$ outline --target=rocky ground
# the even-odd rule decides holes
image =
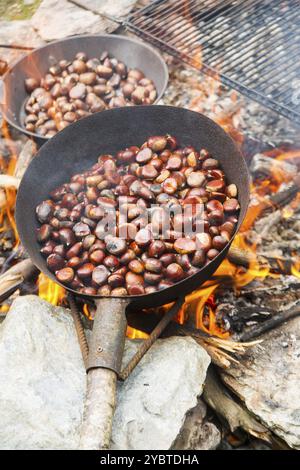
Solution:
[[[35,296],[23,296],[15,300],[0,330],[0,400],[1,406],[0,449],[74,449],[78,447],[80,425],[82,416],[86,382],[86,374],[72,319],[68,310],[60,307],[54,307]],[[213,424],[207,424],[205,420],[205,404],[200,405],[202,410],[197,410],[197,420],[210,429],[209,433],[203,429],[197,429],[198,441],[191,432],[191,426],[187,426],[188,431],[184,431],[185,416],[187,411],[197,406],[197,397],[201,395],[207,369],[210,363],[209,355],[191,338],[172,337],[166,340],[158,340],[124,384],[119,383],[117,408],[115,413],[112,439],[112,449],[168,449],[175,443],[182,427],[182,432],[176,443],[177,448],[194,448],[192,442],[197,446],[215,448],[220,442],[220,433]],[[138,342],[127,340],[123,362],[124,366],[139,346]]]

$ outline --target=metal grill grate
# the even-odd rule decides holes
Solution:
[[[135,12],[126,21],[127,28],[182,61],[207,73],[218,75],[223,83],[300,124],[300,7],[299,0],[174,0],[154,0],[150,5]]]

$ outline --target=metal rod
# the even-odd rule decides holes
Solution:
[[[176,24],[178,21],[178,16],[182,17],[182,19],[188,20],[192,23],[189,23],[188,28],[190,27],[198,21],[207,21],[210,16],[215,15],[220,11],[223,11],[226,6],[231,4],[231,0],[224,0],[221,5],[217,7],[209,3],[209,10],[206,12],[202,10],[198,14],[194,15],[191,8],[189,14],[187,18],[183,9],[183,14],[178,8],[172,13],[173,19],[171,22],[166,23],[170,15],[166,16],[168,17],[163,17],[160,23],[162,25],[168,24],[167,30],[164,26],[164,31],[166,31],[165,37],[169,36],[172,29],[172,24],[174,25],[173,30],[176,29]],[[184,1],[183,4],[185,10],[187,7]],[[196,6],[199,6],[199,1]],[[176,13],[176,15],[173,14]],[[247,1],[249,0],[244,0]]]
[[[236,52],[236,49],[240,47],[242,48],[243,53],[241,56],[242,61],[248,49],[253,43],[259,39],[267,40],[264,27],[260,32],[255,31],[255,34],[249,37],[248,39],[244,37],[240,39],[235,35],[231,46],[226,46],[226,54],[231,51]],[[274,30],[276,31],[278,21],[282,18],[274,18],[268,20],[268,28],[271,34]],[[219,53],[216,50],[215,54],[213,53],[210,54],[210,58],[215,58],[213,57]],[[284,27],[286,22],[290,19],[288,15],[283,22]],[[242,25],[239,24],[239,32]],[[291,15],[294,15],[294,12],[291,12]],[[273,37],[273,46],[275,41]],[[247,41],[246,45],[245,46],[245,41]]]
[[[68,299],[70,307],[71,315],[73,319],[77,335],[82,356],[84,362],[85,368],[87,368],[88,360],[89,349],[87,340],[84,329],[83,323],[79,313],[74,295],[72,293],[68,293]]]
[[[133,370],[135,368],[142,358],[158,338],[178,312],[183,304],[184,302],[184,297],[179,297],[173,306],[165,313],[160,321],[154,329],[148,338],[144,341],[142,345],[133,357],[119,375],[119,380],[126,380]]]
[[[214,16],[217,14],[218,10],[219,9],[215,9],[210,12],[211,13],[206,15],[202,13],[201,13],[192,17],[192,24],[189,25],[190,28],[193,25],[197,22],[201,20],[201,22],[207,21],[210,17],[210,16]],[[192,34],[188,36],[190,38],[189,41],[196,36],[202,35],[202,31],[204,30],[206,25],[201,26],[201,31],[198,30]],[[223,11],[226,6],[232,4],[231,0],[228,0],[228,4],[226,1],[221,3],[220,10]],[[231,8],[227,8],[226,11],[227,16],[233,8],[236,8],[232,6]],[[181,31],[179,35],[176,36],[176,39],[184,33],[187,35],[186,30],[185,31]],[[226,20],[227,18],[220,22],[218,22],[218,27],[221,26]],[[208,21],[207,23],[208,29],[210,24]],[[245,2],[249,1],[253,1],[251,0],[244,0]],[[194,39],[195,42],[199,39]],[[218,36],[217,34],[214,38]],[[205,41],[208,42],[210,41]]]

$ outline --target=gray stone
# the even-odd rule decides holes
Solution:
[[[16,299],[0,328],[0,449],[74,449],[78,447],[86,386],[86,375],[72,318],[66,309],[55,307],[36,296],[23,296]],[[201,394],[203,385],[210,360],[206,352],[191,338],[173,337],[168,339],[158,340],[145,356],[126,382],[119,384],[117,407],[114,422],[112,447],[118,449],[170,449],[184,423],[186,412],[197,405],[197,396]],[[123,366],[139,347],[139,342],[127,340]]]
[[[81,0],[77,0],[77,3],[81,4],[92,11],[97,12],[100,14],[108,15],[120,19],[124,19],[130,12],[133,7],[137,2],[137,0]]]
[[[85,371],[72,318],[66,309],[54,307],[35,296],[24,296],[16,299],[0,328],[0,448],[5,449],[74,449],[78,447],[79,431],[83,409],[86,381]]]
[[[241,358],[239,364],[222,373],[222,379],[245,403],[248,409],[268,428],[281,438],[291,447],[300,449],[300,370],[299,366],[300,354],[300,319],[296,318],[262,336],[263,342],[248,350],[247,356]]]
[[[111,32],[117,28],[118,24],[110,21],[105,18],[77,6],[65,0],[43,0],[31,20],[33,26],[42,38],[46,41],[58,40],[70,36],[84,34],[98,34]]]
[[[119,385],[117,405],[113,426],[112,449],[127,449],[131,450],[146,449],[169,449],[175,440],[182,426],[187,412],[197,404],[197,397],[202,394],[202,389],[210,359],[206,351],[202,348],[191,338],[173,337],[157,341],[143,358],[131,375],[124,383]],[[131,357],[138,347],[138,342],[127,342],[124,363]]]
[[[199,398],[197,405],[187,413],[186,418],[178,436],[172,447],[173,450],[215,450],[221,441],[221,434],[218,428],[206,418],[207,408],[205,403]]]
[[[26,20],[6,21],[2,20],[4,21],[0,21],[0,43],[7,45],[18,45],[32,47],[37,47],[42,46],[44,42],[34,29],[32,25],[30,20]],[[1,59],[6,60],[9,64],[28,52],[18,50],[6,49],[2,48],[0,52],[1,52]]]

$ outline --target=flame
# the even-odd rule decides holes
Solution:
[[[9,311],[10,307],[10,305],[6,304],[4,304],[0,306],[0,313],[5,314]]]
[[[238,292],[244,286],[248,284],[257,278],[265,279],[268,276],[275,276],[275,274],[271,274],[269,266],[261,266],[255,253],[256,245],[248,246],[242,233],[238,233],[232,245],[242,249],[251,250],[254,256],[249,258],[249,266],[246,270],[244,267],[238,266],[225,259],[220,265],[214,275],[215,281],[208,281],[199,289],[186,296],[183,308],[191,313],[195,313],[195,327],[204,331],[209,334],[225,339],[229,337],[229,333],[225,331],[217,322],[215,313],[216,307],[214,294],[219,287],[221,282],[218,278],[224,279],[229,277],[234,288]]]
[[[300,151],[299,149],[297,150],[293,150],[285,152],[280,152],[279,155],[276,156],[276,160],[288,160],[298,158],[300,158]]]
[[[146,339],[150,336],[144,332],[141,331],[136,329],[129,326],[127,326],[126,336],[131,339]]]
[[[93,318],[91,314],[90,310],[87,304],[84,304],[83,308],[83,312],[88,319],[90,320],[94,319]]]
[[[60,286],[46,276],[42,273],[40,273],[37,281],[38,285],[38,294],[40,298],[47,301],[53,305],[59,305],[65,297],[65,293],[66,293],[65,289]]]
[[[294,263],[291,268],[291,274],[296,277],[299,278],[300,278],[300,261],[298,261]]]

